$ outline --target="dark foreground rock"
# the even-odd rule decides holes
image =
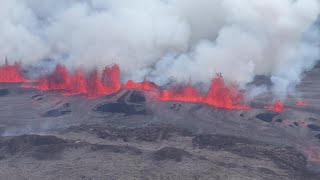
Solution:
[[[45,173],[48,177],[59,179],[60,175],[69,179],[115,179],[128,178],[139,174],[135,179],[146,177],[153,179],[159,179],[159,177],[183,179],[207,179],[211,177],[216,177],[222,179],[236,179],[240,177],[263,177],[263,179],[317,179],[319,175],[306,170],[306,158],[294,149],[287,147],[279,147],[258,142],[239,137],[220,135],[191,134],[186,131],[169,125],[157,126],[153,125],[139,128],[115,128],[108,126],[88,125],[68,127],[62,134],[66,139],[51,135],[25,135],[9,137],[0,137],[0,163],[0,167],[11,172],[11,165],[18,166],[20,170],[28,171],[28,169],[41,167],[45,172],[39,171],[41,176],[31,173],[16,173],[21,177],[34,177],[31,179],[40,179]],[[67,134],[75,134],[78,139],[85,133],[85,140],[74,139]],[[103,135],[104,138],[91,139],[95,136]],[[8,174],[2,171],[3,177],[7,177]],[[186,149],[180,146],[189,144]],[[239,161],[232,161],[235,157]],[[159,145],[164,146],[158,149]],[[56,172],[51,174],[47,172]],[[92,143],[87,141],[97,142]]]
[[[129,102],[136,103],[142,103],[146,102],[146,98],[144,94],[144,92],[140,91],[133,91],[130,96],[128,100]]]
[[[12,137],[6,137],[0,138],[0,152],[1,156],[5,157],[9,155],[16,155],[18,154],[29,155],[37,159],[49,159],[56,158],[58,154],[62,152],[69,144],[66,140],[60,139],[54,136],[50,136],[30,135],[20,135],[22,136]]]
[[[143,152],[137,148],[132,147],[128,146],[114,145],[108,145],[92,144],[87,142],[67,140],[52,136],[28,135],[20,135],[22,136],[10,137],[0,137],[0,156],[2,159],[7,158],[18,155],[20,156],[31,157],[37,160],[49,160],[60,159],[63,152],[68,149],[87,149],[90,151],[101,151],[106,153],[110,152],[115,153],[130,153],[135,155],[139,155]]]
[[[142,151],[140,149],[129,146],[125,146],[109,145],[91,145],[91,150],[96,151],[112,152],[115,153],[129,153],[133,155],[141,155],[142,153]]]
[[[320,131],[320,126],[313,124],[309,124],[311,125],[306,126],[313,131]]]
[[[188,157],[192,156],[191,154],[184,150],[172,147],[164,147],[157,151],[153,154],[153,158],[158,161],[169,160],[173,160],[177,162],[181,162],[183,157]]]
[[[186,130],[178,128],[168,125],[150,125],[145,127],[133,128],[115,128],[110,126],[92,125],[81,125],[79,126],[74,126],[67,129],[63,131],[64,133],[69,132],[75,132],[79,133],[84,132],[95,135],[99,138],[111,140],[116,140],[120,139],[126,142],[136,140],[150,142],[165,140],[167,140],[172,137],[176,135],[187,136],[191,136],[191,133]]]
[[[278,115],[278,113],[272,112],[267,112],[265,113],[261,113],[257,115],[256,114],[256,118],[266,122],[272,122],[273,118]]]
[[[49,117],[53,118],[54,117],[58,117],[66,115],[71,113],[72,112],[70,108],[71,105],[69,103],[65,103],[62,107],[57,108],[46,112],[47,113],[44,113],[43,117]]]
[[[3,96],[9,95],[9,93],[10,93],[8,89],[0,89],[0,97]]]
[[[249,140],[245,138],[229,136],[219,135],[197,135],[193,140],[194,146],[201,148],[205,148],[210,149],[215,151],[219,151],[223,150],[248,158],[257,159],[264,158],[269,159],[275,163],[279,168],[284,169],[289,172],[293,175],[299,176],[303,176],[307,171],[307,158],[300,152],[293,148],[289,147],[280,147],[262,143],[260,142]]]
[[[131,105],[124,103],[106,103],[108,104],[103,104],[96,107],[94,110],[98,112],[107,113],[122,113],[128,115],[142,115],[146,114],[146,110],[142,106],[138,105]]]
[[[1,126],[0,124],[0,136],[5,133],[6,127],[5,126]]]

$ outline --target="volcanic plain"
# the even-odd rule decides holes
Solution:
[[[81,95],[65,96],[60,91],[51,91],[47,92],[30,89],[21,88],[19,83],[0,83],[0,179],[194,179],[320,179],[320,95],[318,91],[320,84],[320,68],[315,68],[307,74],[302,82],[297,88],[297,95],[288,97],[284,102],[285,110],[281,112],[270,111],[263,107],[272,103],[272,97],[266,94],[251,101],[251,110],[234,110],[218,108],[200,103],[193,103],[174,101],[156,101],[147,97],[146,92],[132,89],[122,89],[113,94],[96,98],[86,98]],[[308,106],[301,107],[295,104],[299,101],[308,102]]]

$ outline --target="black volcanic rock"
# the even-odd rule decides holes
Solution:
[[[308,120],[314,122],[318,122],[318,119],[310,117],[309,119],[308,117]]]
[[[301,153],[295,149],[290,147],[279,147],[255,141],[240,137],[220,135],[197,135],[192,141],[194,146],[196,147],[210,149],[214,151],[218,151],[223,150],[239,155],[243,157],[255,159],[259,159],[263,157],[271,160],[279,167],[284,169],[291,170],[295,171],[300,169],[300,170],[305,168],[307,163],[306,157]]]
[[[272,122],[272,120],[276,115],[277,117],[278,113],[272,112],[268,112],[264,113],[261,113],[257,115],[256,114],[256,118],[266,122]]]
[[[0,89],[0,96],[5,96],[9,94],[10,93],[8,89]]]
[[[126,99],[127,97],[130,93],[130,91],[126,91],[121,97],[117,99],[117,103],[124,104],[122,103],[126,103]]]
[[[42,116],[46,117],[57,117],[66,115],[71,113],[71,110],[63,107],[61,108],[59,108],[48,111]]]
[[[34,100],[38,101],[42,100],[44,95],[42,94],[35,94],[37,95],[33,95],[31,98]]]
[[[0,156],[4,156],[5,157],[9,155],[15,155],[21,153],[25,155],[30,156],[34,158],[39,160],[57,158],[57,155],[61,153],[65,148],[69,146],[67,141],[53,136],[28,135],[23,135],[19,136],[11,137],[6,137],[0,138]]]
[[[128,101],[134,103],[144,103],[146,100],[144,93],[141,91],[133,91],[130,96]]]
[[[70,108],[71,106],[71,104],[69,103],[64,103],[61,107],[51,110],[48,111],[43,114],[43,117],[58,117],[66,115],[71,113],[72,112]]]
[[[111,145],[89,144],[91,143],[70,141],[59,138],[55,136],[51,136],[45,135],[47,136],[35,135],[20,135],[22,136],[8,137],[0,137],[0,159],[3,159],[11,155],[16,155],[18,154],[24,156],[31,157],[38,160],[47,160],[60,158],[60,154],[67,148],[73,148],[89,147],[91,151],[100,151],[118,153],[129,153],[135,155],[139,155],[143,153],[140,149],[129,146]]]
[[[181,162],[183,158],[184,157],[188,157],[192,156],[191,154],[184,150],[172,147],[165,147],[157,151],[153,154],[153,159],[157,160],[158,161],[169,160],[173,160],[177,162]]]
[[[50,136],[30,135],[20,135],[22,136],[18,136],[11,138],[6,139],[4,138],[0,139],[1,147],[7,147],[10,153],[16,153],[31,146],[43,146],[48,145],[61,144],[66,143],[66,141],[62,139],[58,138],[54,136]]]
[[[67,129],[67,131],[76,132],[76,133],[85,132],[97,135],[98,138],[106,139],[111,140],[123,139],[126,142],[133,140],[143,141],[148,142],[152,142],[164,140],[169,140],[172,136],[176,135],[187,136],[191,136],[191,132],[188,131],[184,129],[177,128],[173,126],[167,125],[159,125],[157,126],[153,125],[149,125],[144,127],[134,128],[121,128],[121,129],[109,126],[93,125],[81,125],[79,126],[73,126]]]
[[[101,151],[117,153],[130,153],[134,155],[138,155],[142,154],[142,151],[140,149],[129,146],[112,145],[105,145],[93,144],[95,145],[91,145],[91,150],[94,151]]]
[[[71,107],[71,104],[70,103],[67,103],[63,104],[63,107]]]
[[[103,104],[96,107],[94,110],[98,112],[102,112],[117,113],[123,113],[127,115],[135,115],[133,114],[140,115],[146,114],[146,111],[144,107],[143,106],[135,105],[131,105],[124,103],[106,103],[108,104]]]
[[[239,143],[247,144],[251,144],[254,143],[254,142],[245,138],[229,136],[219,135],[211,135],[201,134],[196,136],[195,136],[193,140],[192,141],[194,146],[196,146],[202,148],[208,148],[214,150],[228,149],[232,149],[234,147]]]
[[[0,125],[0,135],[4,134],[6,128],[5,127]]]
[[[307,127],[313,131],[320,131],[320,126],[312,124],[309,124]]]
[[[181,104],[172,104],[174,105],[170,106],[170,109],[177,111],[179,111],[181,107]]]

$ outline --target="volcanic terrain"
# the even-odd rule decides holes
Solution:
[[[0,176],[4,179],[59,179],[319,179],[320,144],[320,100],[317,91],[319,84],[317,79],[320,74],[320,69],[316,68],[307,74],[304,80],[298,88],[299,98],[291,97],[279,105],[280,111],[273,107],[265,109],[273,100],[269,95],[262,96],[251,102],[251,109],[235,110],[215,107],[199,102],[164,101],[154,100],[148,91],[131,88],[123,88],[109,95],[90,98],[80,95],[67,96],[58,90],[52,91],[40,91],[35,89],[21,88],[22,83],[1,83],[0,88],[0,167]]]

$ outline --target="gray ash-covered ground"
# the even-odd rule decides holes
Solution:
[[[0,177],[4,179],[320,179],[320,100],[314,84],[307,85],[306,81],[318,82],[312,77],[320,75],[320,69],[315,69],[307,76],[298,89],[300,94],[299,99],[291,97],[285,103],[288,110],[278,113],[272,112],[261,108],[269,103],[270,97],[265,96],[255,99],[252,110],[232,110],[220,109],[197,103],[167,102],[151,101],[140,91],[122,89],[115,94],[94,99],[88,99],[80,95],[76,96],[66,97],[59,92],[41,92],[30,89],[21,89],[19,84],[0,84],[0,91],[0,173]],[[300,108],[295,106],[297,100],[304,100],[310,102],[312,106]]]

